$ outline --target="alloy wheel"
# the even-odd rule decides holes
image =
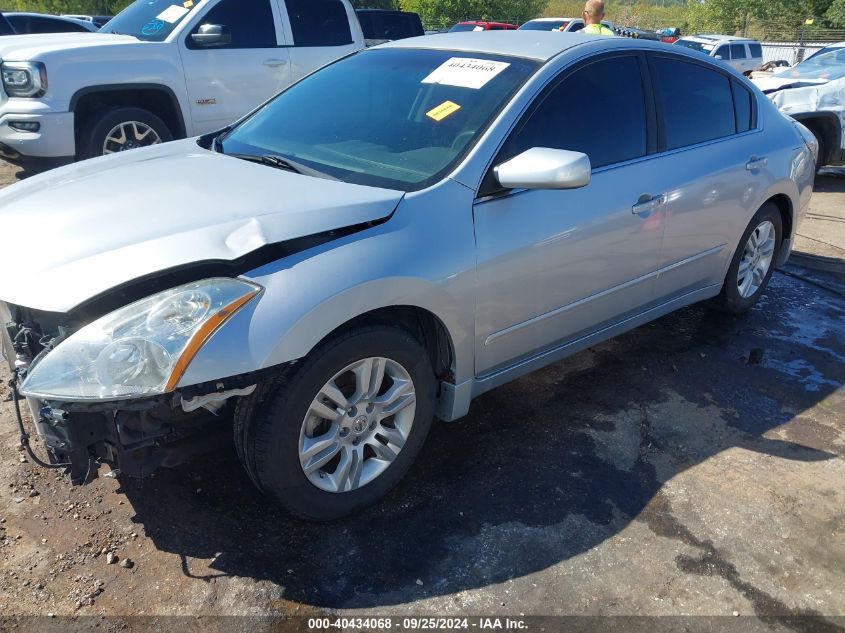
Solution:
[[[326,383],[313,400],[302,424],[299,443],[299,457],[302,470],[313,485],[327,492],[337,493],[353,491],[371,482],[384,472],[397,458],[409,436],[416,414],[416,395],[413,380],[402,365],[388,358],[370,357],[351,364],[336,374]]]
[[[766,220],[757,226],[749,237],[739,264],[737,276],[737,286],[739,295],[744,298],[752,297],[762,285],[771,266],[775,249],[776,231],[772,222]]]
[[[147,124],[137,121],[126,121],[115,126],[107,135],[103,145],[103,155],[144,147],[161,143],[162,139],[156,130]]]

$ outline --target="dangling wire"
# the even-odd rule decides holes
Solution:
[[[33,461],[40,467],[51,469],[63,469],[72,467],[70,463],[52,464],[43,461],[36,455],[30,445],[30,437],[25,428],[19,402],[20,396],[18,390],[19,370],[13,370],[12,379],[8,382],[12,392],[12,398],[15,410],[20,433],[20,443]]]

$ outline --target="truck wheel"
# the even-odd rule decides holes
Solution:
[[[772,203],[766,203],[757,212],[743,234],[732,260],[721,292],[716,301],[717,307],[732,314],[741,314],[753,307],[762,295],[774,271],[782,242],[782,221],[779,209]]]
[[[235,423],[236,445],[245,468],[259,488],[275,497],[291,514],[308,520],[327,521],[353,513],[378,501],[401,480],[421,450],[433,419],[436,383],[430,360],[422,345],[409,333],[396,327],[373,326],[352,330],[320,346],[306,358],[238,404]]]
[[[80,146],[79,159],[85,159],[166,142],[173,139],[172,133],[164,122],[156,115],[142,108],[118,107],[93,113],[83,128],[79,138]]]

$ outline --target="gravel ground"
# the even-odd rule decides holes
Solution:
[[[416,467],[381,505],[355,518],[327,525],[311,525],[290,519],[252,488],[230,448],[144,481],[99,479],[86,488],[71,488],[63,476],[35,468],[20,451],[10,403],[0,405],[0,615],[13,616],[55,614],[61,616],[365,614],[639,615],[736,616],[750,629],[845,631],[845,318],[844,296],[779,272],[761,304],[740,320],[695,305],[484,396],[461,423],[436,424]],[[840,204],[845,178],[830,174],[813,208]],[[837,288],[843,279],[808,271],[793,271]],[[0,401],[8,394],[6,369],[0,369]],[[13,181],[15,171],[4,166],[0,178]]]

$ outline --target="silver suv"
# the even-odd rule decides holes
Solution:
[[[759,69],[763,62],[763,55],[762,46],[757,40],[723,35],[697,35],[679,38],[674,44],[703,53],[713,58],[727,63],[739,72],[748,75],[755,70]]]
[[[24,395],[55,466],[68,469],[75,484],[90,481],[102,461],[125,474],[140,476],[181,461],[217,432],[230,432],[245,469],[256,485],[297,515],[317,520],[339,517],[375,502],[399,481],[418,455],[434,417],[449,421],[463,417],[479,394],[683,306],[707,299],[734,313],[746,312],[762,295],[775,267],[785,261],[812,193],[815,146],[809,131],[783,115],[738,73],[682,48],[630,39],[526,32],[454,34],[402,40],[349,56],[312,74],[236,124],[213,134],[79,163],[14,185],[0,193],[0,223],[8,236],[38,235],[36,252],[24,239],[6,240],[6,257],[17,264],[0,278],[5,352],[16,374],[15,393]]]

